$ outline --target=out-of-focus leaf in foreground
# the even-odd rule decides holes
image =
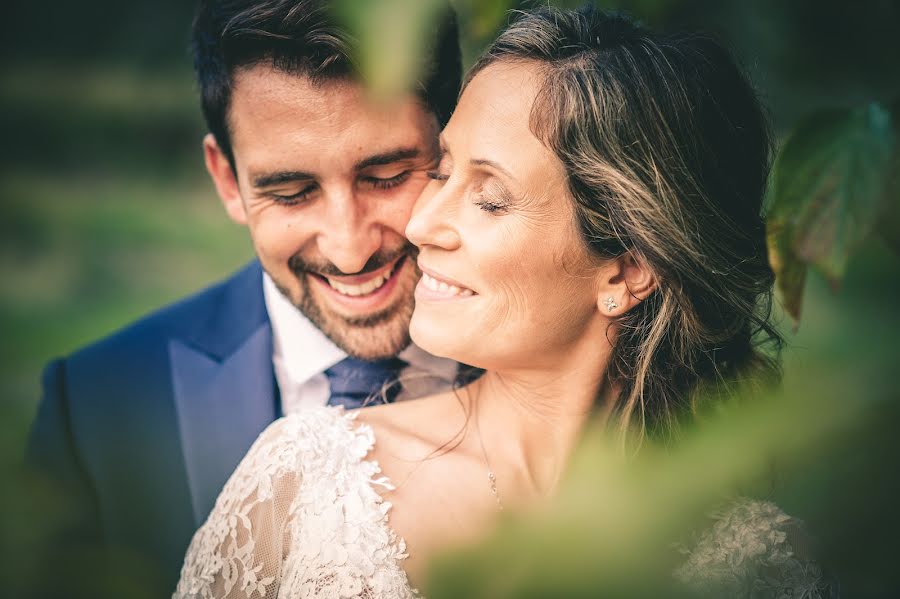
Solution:
[[[890,179],[886,196],[886,202],[885,211],[877,226],[880,236],[895,253],[900,254],[900,96],[897,96],[892,103],[890,109],[895,138],[895,149],[891,169]]]
[[[337,18],[343,22],[356,38],[356,58],[360,71],[373,95],[379,100],[388,100],[408,91],[424,67],[423,57],[427,55],[427,49],[436,37],[435,26],[447,4],[445,0],[335,0],[332,7]]]
[[[787,384],[784,389],[767,398],[727,402],[674,447],[644,446],[637,458],[623,459],[601,431],[591,431],[577,453],[559,494],[544,510],[507,518],[491,541],[473,552],[449,556],[435,568],[427,596],[436,599],[456,597],[676,597],[688,591],[675,586],[672,572],[684,557],[671,546],[708,526],[707,513],[736,495],[766,496],[773,462],[784,461],[802,467],[803,456],[815,455],[815,449],[859,422],[861,403],[844,401],[862,381],[844,374]]]
[[[510,16],[509,10],[514,7],[514,0],[454,0],[453,5],[459,18],[461,33],[461,44],[465,64],[472,64],[480,54],[492,40],[502,25]]]
[[[768,220],[770,258],[778,279],[778,286],[786,309],[795,321],[799,320],[807,264],[822,273],[833,287],[837,287],[844,273],[849,255],[873,229],[884,209],[896,141],[890,113],[876,102],[850,110],[830,111],[811,116],[792,133],[780,151],[773,168],[772,198]]]

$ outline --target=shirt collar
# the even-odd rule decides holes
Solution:
[[[292,304],[275,285],[268,273],[263,274],[263,288],[265,301],[273,331],[273,355],[280,359],[293,383],[297,385],[301,384],[347,357],[346,353],[339,348]]]
[[[273,355],[280,358],[294,384],[300,385],[347,357],[347,353],[340,349],[284,296],[267,273],[263,273],[263,289],[265,301],[273,331]],[[458,365],[455,361],[430,354],[413,343],[399,353],[398,357],[406,362],[411,366],[447,381],[452,381],[457,373]]]

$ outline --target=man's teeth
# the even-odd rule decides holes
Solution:
[[[458,287],[439,280],[423,272],[422,275],[422,283],[429,289],[447,295],[465,297],[472,296],[473,292],[468,289]]]
[[[342,294],[350,296],[359,296],[371,294],[378,289],[389,279],[393,272],[393,267],[392,269],[362,284],[356,285],[345,284],[327,277],[326,279],[330,286]]]

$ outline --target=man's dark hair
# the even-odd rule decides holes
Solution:
[[[336,79],[352,78],[356,75],[350,34],[334,20],[326,0],[200,0],[193,26],[191,46],[195,70],[200,89],[202,109],[208,127],[234,170],[234,158],[229,135],[227,117],[231,98],[234,72],[238,67],[267,63],[282,71],[306,77],[318,83]],[[455,14],[448,4],[444,16],[437,24],[425,57],[423,74],[415,90],[443,128],[456,104],[461,78],[461,60]]]

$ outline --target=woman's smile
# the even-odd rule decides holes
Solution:
[[[458,282],[446,276],[442,275],[419,264],[419,267],[422,272],[422,276],[415,290],[415,296],[418,301],[437,301],[458,300],[470,298],[477,295],[473,290]]]

